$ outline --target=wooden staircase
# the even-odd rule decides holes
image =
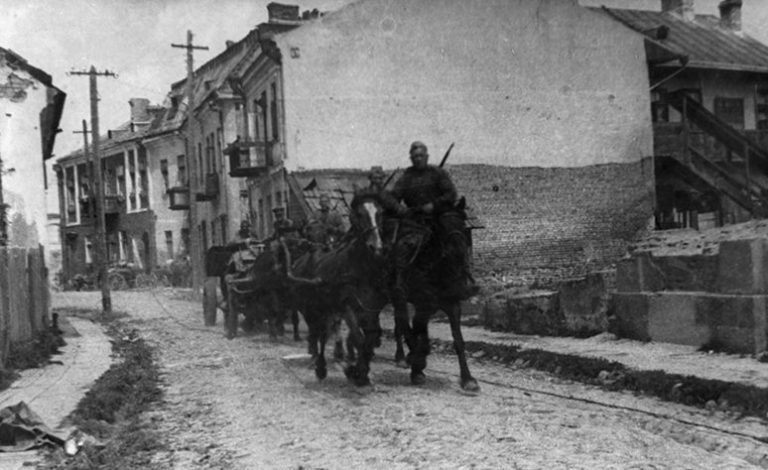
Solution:
[[[731,126],[684,93],[680,92],[668,95],[667,103],[682,114],[682,128],[679,145],[683,152],[676,152],[671,155],[678,165],[669,165],[677,174],[695,186],[705,184],[721,195],[730,199],[746,210],[755,218],[768,218],[768,151],[739,131]],[[704,148],[697,146],[690,137],[691,130],[695,127],[713,138],[727,150],[730,158],[724,158],[712,154]]]

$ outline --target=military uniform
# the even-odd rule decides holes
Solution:
[[[408,168],[396,183],[394,189],[390,192],[397,201],[402,201],[408,208],[417,209],[429,203],[434,204],[436,212],[443,208],[451,207],[457,199],[457,191],[448,173],[443,169],[430,165],[423,169]]]
[[[320,195],[320,208],[307,224],[305,228],[305,234],[312,242],[330,245],[342,238],[346,231],[343,219],[340,214],[330,208],[330,199],[327,194]]]
[[[296,227],[294,223],[291,219],[286,218],[279,220],[274,221],[274,234],[275,238],[289,234],[296,231]]]
[[[461,214],[455,207],[457,199],[457,191],[448,173],[441,168],[429,165],[418,168],[414,165],[406,170],[396,183],[391,195],[397,203],[403,202],[407,209],[399,207],[398,211],[401,216],[408,216],[402,219],[393,251],[393,262],[394,274],[392,294],[396,308],[403,308],[405,293],[403,274],[408,265],[414,260],[422,246],[427,242],[435,230],[437,236],[446,241],[447,234],[458,229],[463,231],[463,219]],[[443,281],[444,287],[455,293],[459,298],[466,298],[472,295],[476,289],[468,269],[468,261],[465,256],[456,256],[445,274]],[[422,146],[426,154],[426,146],[416,141],[412,146],[411,150]]]
[[[446,171],[433,166],[428,166],[422,169],[408,168],[395,184],[394,188],[391,192],[392,199],[397,203],[403,202],[407,209],[399,208],[400,216],[409,215],[401,220],[392,255],[394,274],[392,293],[395,308],[404,308],[406,292],[404,283],[403,274],[413,260],[424,243],[431,237],[434,225],[433,214],[427,214],[419,210],[424,206],[430,203],[436,208],[452,203],[456,197],[456,189]]]
[[[345,232],[344,223],[341,216],[336,212],[329,209],[325,211],[320,211],[315,219],[320,224],[321,224],[326,234],[330,237],[334,237],[338,238],[344,235]]]

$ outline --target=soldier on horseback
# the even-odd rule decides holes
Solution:
[[[319,200],[320,207],[319,211],[309,224],[317,224],[322,231],[325,244],[333,245],[342,238],[346,231],[344,225],[341,215],[335,210],[331,208],[331,204],[330,197],[326,194],[321,194]]]
[[[463,216],[457,206],[457,191],[448,173],[442,168],[428,164],[429,157],[426,145],[418,140],[410,146],[410,157],[412,164],[396,182],[391,194],[397,203],[396,211],[402,219],[394,246],[392,263],[394,274],[392,281],[392,301],[396,310],[405,309],[405,294],[404,273],[421,249],[430,239],[434,233],[442,242],[456,229],[454,218]],[[474,293],[473,283],[469,274],[466,256],[461,255],[455,259],[453,273],[447,273],[447,287],[457,298],[466,299]]]

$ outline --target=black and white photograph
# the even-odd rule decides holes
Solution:
[[[613,469],[622,470],[768,469],[768,0],[39,0],[0,0],[0,470],[87,470]]]

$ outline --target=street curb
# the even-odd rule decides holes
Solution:
[[[660,370],[637,370],[615,361],[592,357],[587,357],[532,348],[475,341],[466,341],[465,351],[475,360],[491,360],[520,367],[541,370],[563,378],[595,386],[611,391],[627,390],[657,397],[663,400],[703,408],[716,407],[737,412],[742,415],[758,417],[764,419],[768,417],[768,389],[751,385],[670,373]],[[454,350],[452,341],[431,339],[433,350],[451,354]]]

